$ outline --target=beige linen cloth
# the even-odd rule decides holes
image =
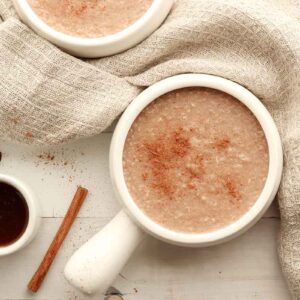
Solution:
[[[172,12],[163,25],[150,37],[138,46],[119,55],[102,59],[83,61],[66,54],[39,37],[18,20],[9,0],[0,0],[0,14],[2,21],[0,27],[0,139],[36,144],[54,144],[77,138],[94,135],[105,129],[125,108],[141,89],[169,76],[187,72],[215,74],[228,78],[245,86],[260,98],[270,110],[278,125],[284,142],[285,161],[284,176],[279,195],[282,223],[279,241],[279,253],[283,270],[295,299],[300,299],[300,101],[300,1],[292,0],[218,0],[178,0]]]

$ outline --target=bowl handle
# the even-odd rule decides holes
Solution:
[[[74,253],[66,265],[64,272],[66,279],[74,286],[83,292],[89,294],[97,292],[103,293],[108,289],[128,260],[135,249],[142,240],[145,234],[130,218],[124,211],[121,211],[99,232]]]

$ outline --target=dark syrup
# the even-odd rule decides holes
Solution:
[[[0,182],[0,247],[7,246],[13,243],[20,238],[25,231],[28,224],[29,212],[27,204],[23,196],[17,189],[10,185],[2,182]]]

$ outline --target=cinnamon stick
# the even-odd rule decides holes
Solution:
[[[43,281],[55,257],[70,229],[88,193],[88,190],[80,186],[79,185],[69,208],[59,229],[41,263],[37,270],[30,281],[27,288],[34,292],[37,292]]]

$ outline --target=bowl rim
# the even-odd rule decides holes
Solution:
[[[0,247],[0,256],[4,256],[15,252],[21,249],[31,241],[35,235],[39,226],[40,222],[39,206],[36,198],[34,194],[29,187],[20,180],[12,176],[7,175],[3,174],[0,174],[0,182],[3,182],[16,188],[23,196],[25,200],[28,207],[28,212],[29,214],[27,227],[23,233],[16,241],[9,245]]]
[[[42,34],[48,36],[50,40],[57,42],[62,42],[69,46],[82,46],[87,47],[104,46],[116,43],[117,42],[124,41],[129,38],[133,36],[145,28],[149,23],[159,12],[161,7],[166,0],[154,0],[148,10],[137,20],[132,24],[121,31],[113,34],[101,37],[89,38],[74,36],[61,32],[56,30],[50,26],[39,17],[33,10],[27,0],[13,0],[14,3],[18,10],[20,10],[20,13],[25,15],[30,27],[40,30]],[[173,4],[174,0],[168,0]]]
[[[257,222],[271,204],[278,190],[282,174],[283,162],[282,144],[278,130],[273,119],[268,111],[259,99],[247,89],[237,83],[219,76],[203,74],[183,74],[164,79],[152,85],[135,98],[122,115],[117,125],[111,142],[109,163],[111,180],[117,197],[127,212],[138,225],[151,235],[170,243],[185,246],[207,246],[220,243],[230,239],[242,233]],[[145,107],[160,96],[168,92],[185,87],[204,87],[211,88],[228,93],[244,104],[254,114],[261,126],[265,134],[269,150],[269,169],[265,185],[260,195],[254,205],[239,219],[233,223],[218,230],[206,233],[186,233],[173,231],[155,222],[149,217],[139,208],[130,195],[125,182],[122,163],[124,146],[128,132],[134,120]]]

